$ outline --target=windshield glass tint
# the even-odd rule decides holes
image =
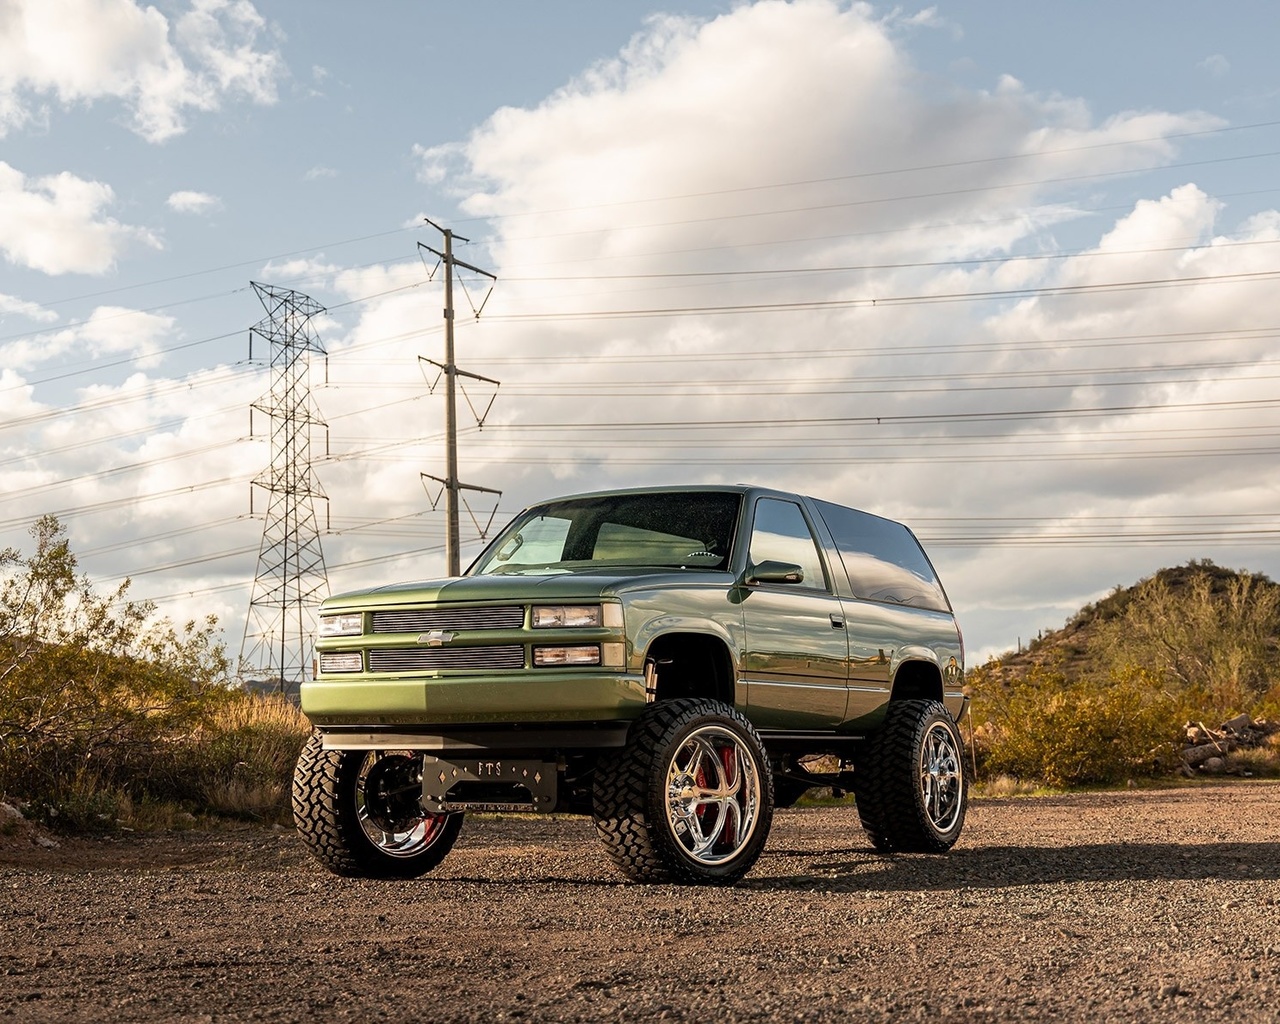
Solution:
[[[477,561],[471,574],[564,572],[599,566],[643,566],[719,570],[727,568],[740,506],[739,494],[712,492],[673,492],[617,495],[559,501],[531,509],[506,528]]]

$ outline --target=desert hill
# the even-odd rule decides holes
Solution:
[[[1006,652],[982,668],[998,678],[1010,680],[1025,677],[1033,667],[1057,670],[1069,681],[1096,676],[1105,668],[1098,660],[1094,643],[1104,625],[1122,618],[1136,602],[1141,603],[1150,592],[1150,584],[1163,584],[1174,597],[1189,595],[1197,578],[1207,578],[1214,598],[1224,602],[1233,588],[1248,582],[1261,594],[1271,592],[1280,598],[1280,586],[1263,574],[1227,569],[1207,560],[1192,560],[1184,566],[1165,568],[1129,586],[1118,586],[1105,597],[1080,609],[1062,628],[1044,633],[1020,650]],[[1280,647],[1280,633],[1271,638]]]

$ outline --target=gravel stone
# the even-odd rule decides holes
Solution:
[[[474,815],[450,856],[430,874],[410,882],[338,878],[312,862],[293,833],[253,829],[66,840],[43,849],[29,830],[0,838],[0,1020],[24,1022],[427,1020],[440,1024],[492,1021],[976,1021],[1273,1022],[1280,994],[1280,783],[1249,781],[1182,788],[975,801],[963,836],[950,855],[883,856],[872,851],[851,805],[778,811],[767,848],[753,871],[734,889],[629,884],[613,871],[588,819]]]

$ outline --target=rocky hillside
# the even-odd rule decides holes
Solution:
[[[1081,609],[1063,628],[1038,637],[1030,646],[969,670],[966,680],[976,722],[971,742],[993,772],[1065,786],[1114,782],[1149,774],[1276,776],[1280,768],[1280,587],[1264,576],[1225,569],[1206,561],[1163,570]]]
[[[1126,587],[1118,587],[1103,599],[1085,606],[1060,629],[1043,634],[1022,650],[1007,652],[999,657],[997,665],[987,666],[999,677],[1014,679],[1025,676],[1033,666],[1058,669],[1070,681],[1090,676],[1097,666],[1093,662],[1089,644],[1103,623],[1121,617],[1135,600],[1141,600],[1140,589],[1150,579],[1161,581],[1175,594],[1186,591],[1194,577],[1207,575],[1212,581],[1212,592],[1217,595],[1225,594],[1231,584],[1249,575],[1255,583],[1271,590],[1280,590],[1280,586],[1261,574],[1248,574],[1221,567],[1208,560],[1201,560],[1177,567],[1161,569],[1153,576]]]

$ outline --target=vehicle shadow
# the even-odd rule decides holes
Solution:
[[[1280,842],[1269,843],[1105,843],[1056,847],[1028,846],[997,846],[957,849],[942,855],[883,855],[868,846],[842,849],[819,854],[801,850],[766,850],[758,872],[774,857],[811,857],[805,873],[769,877],[761,871],[738,884],[743,889],[828,891],[997,889],[1015,886],[1069,882],[1160,881],[1221,879],[1231,881],[1280,881]]]

